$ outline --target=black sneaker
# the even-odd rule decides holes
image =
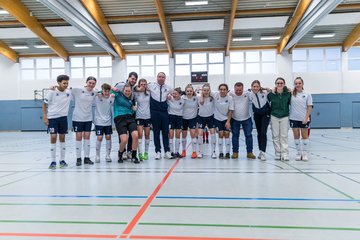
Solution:
[[[63,160],[61,160],[60,163],[60,168],[68,167],[68,164]]]
[[[178,152],[174,154],[175,158],[174,156],[175,159],[180,158],[181,158],[181,154]]]
[[[225,159],[230,159],[230,153],[226,153],[225,155]]]
[[[122,154],[122,153],[118,151],[118,163],[123,163]]]
[[[135,164],[139,164],[140,163],[139,159],[135,156],[136,157],[132,157],[131,162],[132,160]]]
[[[95,163],[89,159],[91,158],[85,157],[84,160],[84,164],[94,165],[93,164]]]
[[[56,162],[54,161],[52,162],[51,162],[50,166],[47,168],[54,170],[52,169],[56,169]]]
[[[77,166],[81,166],[82,164],[82,159],[81,158],[77,158],[76,165]]]
[[[219,154],[219,159],[224,159],[224,154],[222,153]]]
[[[209,142],[208,138],[206,141],[206,144],[210,143]]]

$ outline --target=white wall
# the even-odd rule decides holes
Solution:
[[[212,90],[215,91],[220,83],[226,82],[232,90],[234,83],[239,81],[244,83],[245,88],[249,88],[252,80],[260,80],[264,87],[273,87],[275,79],[280,76],[286,79],[288,86],[293,86],[292,81],[297,76],[301,76],[305,82],[305,89],[312,93],[360,93],[360,71],[347,71],[347,53],[342,53],[341,72],[304,73],[292,73],[292,63],[290,54],[285,53],[277,56],[277,65],[276,74],[252,74],[230,75],[229,59],[225,56],[225,71],[224,75],[209,76],[209,81],[212,86]],[[0,54],[0,70],[1,76],[0,100],[34,99],[34,90],[39,90],[58,84],[53,80],[21,81],[19,64],[12,62]],[[113,85],[117,82],[124,81],[127,77],[126,64],[125,60],[121,60],[116,57],[113,62],[113,77],[108,79],[98,79],[97,88],[100,88],[101,84],[105,82],[109,83]],[[179,86],[183,88],[190,82],[190,77],[179,76],[175,76],[174,59],[171,58],[169,68],[170,72],[167,77],[167,83],[175,87]],[[82,86],[86,83],[84,79],[70,79],[70,85],[74,87]],[[65,73],[70,74],[69,69],[69,65],[67,62]],[[149,78],[145,78],[149,81],[155,81],[156,76]]]

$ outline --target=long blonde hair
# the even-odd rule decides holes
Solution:
[[[300,77],[296,77],[294,80],[294,85],[295,85],[295,81],[298,80],[299,80],[303,83],[301,84],[304,85],[304,82],[302,78]],[[298,92],[295,86],[294,86],[293,95],[294,96],[296,96]],[[303,90],[304,90],[303,86],[302,89]]]

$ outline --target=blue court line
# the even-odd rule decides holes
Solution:
[[[267,198],[245,197],[227,197],[205,196],[157,196],[156,199],[180,199],[203,200],[227,200],[250,201],[308,201],[331,202],[360,202],[360,199],[341,199],[333,198],[335,199],[329,198]],[[95,198],[116,199],[145,199],[149,196],[142,196],[120,195],[115,196],[103,195],[23,195],[9,194],[7,195],[0,195],[0,198],[7,198],[5,197],[12,198]]]

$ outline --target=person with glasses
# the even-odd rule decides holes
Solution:
[[[290,116],[290,127],[292,128],[294,137],[294,141],[296,148],[297,152],[295,160],[300,161],[308,161],[309,136],[308,131],[309,126],[310,122],[310,115],[312,111],[313,101],[312,103],[312,98],[311,94],[305,91],[303,87],[305,83],[301,77],[297,77],[294,81],[294,89],[292,93],[291,99]],[[300,140],[300,134],[301,136],[301,143]]]
[[[289,107],[291,99],[291,93],[289,89],[285,85],[285,81],[283,77],[278,77],[275,82],[275,87],[273,91],[269,93],[267,97],[271,105],[271,119],[270,117],[271,124],[273,144],[275,149],[275,160],[289,161],[288,139],[289,121]]]

